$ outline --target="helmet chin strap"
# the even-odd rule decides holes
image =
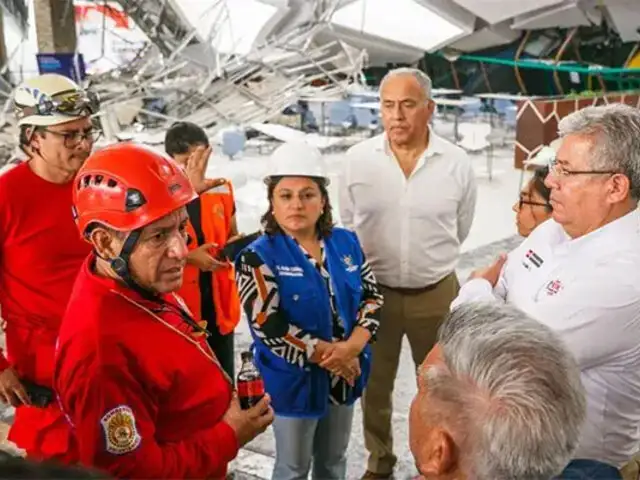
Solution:
[[[141,234],[141,229],[131,231],[125,240],[119,256],[109,260],[110,266],[115,273],[123,280],[128,287],[147,299],[155,299],[156,295],[151,291],[140,286],[132,277],[129,267],[130,258]]]
[[[112,269],[125,283],[130,289],[136,292],[146,299],[151,301],[158,302],[160,306],[168,305],[163,299],[151,291],[140,286],[132,277],[129,267],[129,263],[130,257],[140,236],[142,229],[138,229],[130,232],[125,240],[119,256],[109,260],[110,265]],[[211,335],[205,328],[201,326],[192,318],[190,314],[184,311],[181,307],[177,307],[177,311],[185,322],[191,326],[195,331],[203,334],[207,337]]]

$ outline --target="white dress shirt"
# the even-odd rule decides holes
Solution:
[[[344,225],[356,232],[378,281],[383,285],[400,288],[419,288],[432,285],[454,271],[459,257],[460,246],[469,233],[474,215],[476,198],[476,186],[470,158],[463,150],[431,132],[428,147],[418,161],[408,179],[389,148],[384,134],[374,137],[354,146],[347,152],[340,187],[340,213]]]
[[[583,427],[580,445],[574,457],[599,460],[618,467],[628,461],[638,448],[640,420],[640,214],[637,210],[587,235],[574,239],[569,238],[559,224],[550,220],[541,225],[517,248],[509,255],[495,289],[485,279],[472,279],[463,286],[452,308],[464,302],[487,299],[496,299],[511,303],[557,332],[577,359],[587,397],[587,418]]]

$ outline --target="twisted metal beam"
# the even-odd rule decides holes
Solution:
[[[28,9],[25,0],[0,0],[0,3],[6,13],[7,13],[13,17],[21,30],[21,33],[26,35],[28,28]]]

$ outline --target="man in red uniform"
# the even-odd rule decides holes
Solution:
[[[19,143],[28,158],[0,176],[0,304],[6,338],[6,356],[0,351],[0,401],[17,406],[15,419],[8,438],[36,459],[54,458],[63,462],[74,461],[74,456],[68,445],[69,429],[51,391],[56,336],[75,278],[91,248],[78,238],[71,211],[72,201],[72,181],[77,171],[90,154],[97,131],[93,129],[90,116],[98,110],[97,98],[85,91],[68,78],[58,75],[46,74],[28,80],[16,89],[13,100],[19,128]]]
[[[80,231],[96,252],[88,257],[75,284],[60,331],[56,356],[55,386],[62,407],[74,429],[81,463],[103,469],[118,477],[135,478],[224,478],[228,462],[235,457],[239,448],[266,429],[274,417],[267,396],[251,409],[241,410],[238,400],[232,393],[232,381],[221,368],[206,340],[206,324],[194,320],[183,302],[172,293],[180,289],[188,251],[186,243],[187,204],[198,196],[184,172],[175,162],[159,153],[133,144],[119,144],[94,153],[79,172],[74,187],[75,216]]]

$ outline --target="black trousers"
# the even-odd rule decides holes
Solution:
[[[207,328],[211,334],[207,340],[209,345],[214,352],[224,371],[229,375],[232,380],[235,380],[234,357],[234,332],[226,335],[221,335],[214,322],[212,326]]]
[[[211,272],[200,271],[199,277],[201,304],[201,318],[207,320],[207,329],[211,335],[207,339],[209,344],[225,372],[233,379],[235,379],[234,362],[234,340],[233,333],[226,335],[221,335],[217,327],[216,320],[216,314],[213,299],[213,277]],[[197,245],[203,245],[206,240],[203,232],[201,219],[202,215],[202,205],[199,197],[187,205],[188,215],[196,234]]]

